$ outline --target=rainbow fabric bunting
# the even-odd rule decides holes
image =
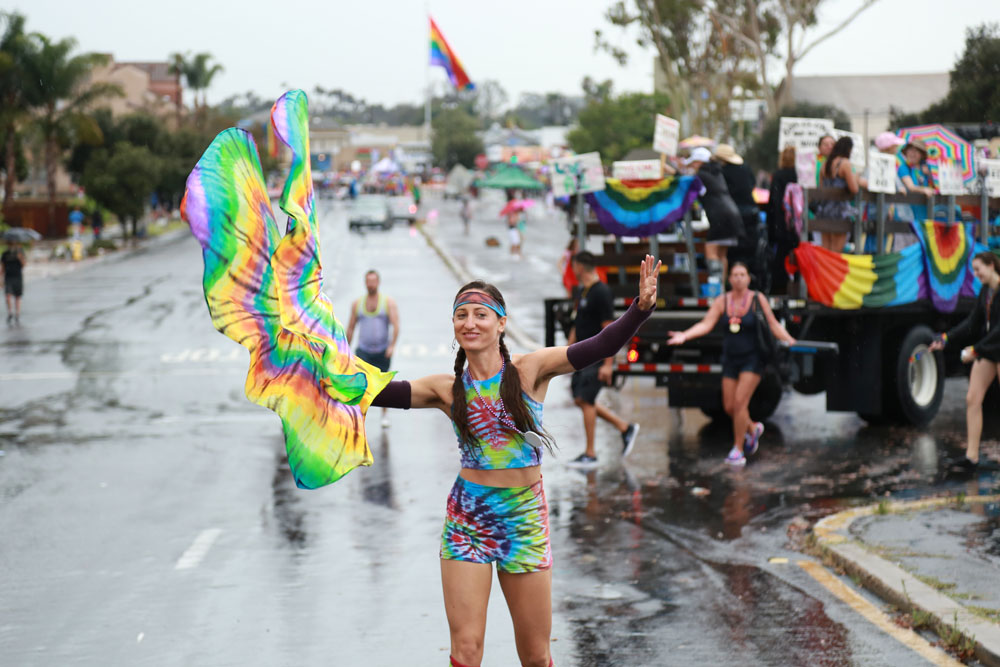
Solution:
[[[935,307],[942,312],[950,312],[955,309],[960,296],[973,296],[978,293],[979,285],[971,269],[971,259],[976,250],[971,224],[950,224],[929,220],[912,223],[924,252],[928,281],[930,288],[930,295]]]
[[[971,271],[971,259],[983,246],[974,243],[971,224],[952,224],[930,221],[923,221],[912,225],[921,243],[909,246],[899,252],[882,255],[859,255],[835,253],[809,243],[800,243],[785,264],[790,271],[800,270],[806,283],[810,298],[832,308],[851,309],[901,305],[929,297],[934,307],[941,312],[952,312],[956,307],[960,296],[976,296],[981,286]]]
[[[881,307],[899,305],[916,301],[926,293],[926,282],[924,278],[922,253],[919,245],[912,245],[899,252],[882,255],[857,255],[836,253],[809,243],[801,243],[794,251],[795,264],[788,267],[798,269],[805,280],[810,298],[825,305],[840,309],[856,309],[864,307]]]
[[[303,91],[292,91],[280,97],[272,109],[271,119],[277,138],[292,150],[292,165],[279,204],[289,217],[285,236],[280,235],[266,190],[256,147],[249,133],[231,127],[217,136],[189,175],[181,212],[203,249],[205,296],[214,327],[250,351],[250,368],[244,388],[248,399],[277,413],[282,421],[289,464],[299,488],[315,488],[334,482],[358,466],[371,465],[372,459],[365,435],[364,416],[371,402],[394,375],[382,372],[352,356],[344,332],[321,288],[320,252],[309,162],[307,98]]]
[[[586,199],[604,229],[618,236],[650,236],[666,230],[682,218],[691,207],[702,189],[702,183],[697,177],[684,175],[651,182],[630,182],[607,178],[605,190],[586,194]]]
[[[433,19],[429,17],[430,27],[430,65],[443,66],[453,86],[458,90],[472,90],[474,86],[465,71],[460,61],[447,42]]]

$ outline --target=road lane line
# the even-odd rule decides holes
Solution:
[[[201,531],[187,550],[182,555],[175,565],[175,570],[191,569],[197,566],[205,556],[222,531],[217,528],[212,528]]]
[[[832,594],[850,607],[871,623],[933,664],[944,667],[960,667],[964,664],[933,646],[916,632],[896,625],[888,616],[869,601],[828,572],[821,564],[811,561],[800,560],[796,563]]]

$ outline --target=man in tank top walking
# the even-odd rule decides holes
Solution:
[[[366,295],[356,300],[352,305],[350,318],[346,332],[348,343],[352,344],[355,327],[359,325],[356,354],[359,358],[383,371],[388,371],[400,329],[397,305],[394,299],[379,292],[380,278],[376,270],[372,269],[365,274]],[[383,407],[382,422],[383,427],[389,426],[386,409]],[[391,340],[389,333],[390,325],[392,330]]]

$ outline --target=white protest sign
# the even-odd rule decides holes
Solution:
[[[833,120],[825,119],[781,117],[779,127],[778,153],[789,145],[794,146],[798,152],[804,150],[817,150],[819,139],[824,135],[833,134]]]
[[[876,149],[869,152],[868,169],[868,189],[871,192],[891,194],[896,194],[896,159],[894,155],[882,153]]]
[[[661,177],[661,164],[659,160],[639,160],[637,161],[618,161],[612,163],[612,178],[623,180],[659,180]]]
[[[833,129],[831,133],[834,138],[839,140],[842,137],[848,137],[852,139],[853,146],[850,158],[851,165],[855,168],[855,171],[863,171],[866,165],[865,158],[865,151],[866,147],[863,138],[860,134],[843,130]]]
[[[583,193],[604,190],[605,184],[603,167],[598,152],[591,152],[554,160],[549,163],[552,169],[551,178],[553,195],[557,197],[570,195],[579,192]]]
[[[977,162],[981,170],[985,176],[985,186],[989,197],[1000,197],[1000,160],[980,158]]]
[[[816,171],[817,149],[809,149],[796,150],[796,165],[795,163],[798,184],[804,189],[814,189],[816,186]]]
[[[679,137],[679,122],[676,120],[663,115],[657,114],[654,132],[653,145],[653,150],[671,156],[676,156],[677,152]]]
[[[967,192],[961,170],[953,161],[947,160],[941,160],[938,165],[938,191],[943,195],[961,195]]]

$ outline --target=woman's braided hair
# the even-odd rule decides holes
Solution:
[[[509,417],[521,432],[534,431],[539,433],[550,450],[554,441],[535,420],[522,395],[523,390],[519,373],[511,361],[511,356],[504,342],[505,334],[501,333],[499,339],[499,349],[505,365],[500,387],[500,395]],[[455,378],[452,389],[452,418],[462,443],[468,447],[479,440],[469,427],[465,385],[463,379],[467,357],[465,350],[459,346],[454,367]],[[471,290],[486,293],[495,299],[506,311],[506,305],[502,295],[496,287],[486,282],[476,280],[461,287],[458,294]]]

